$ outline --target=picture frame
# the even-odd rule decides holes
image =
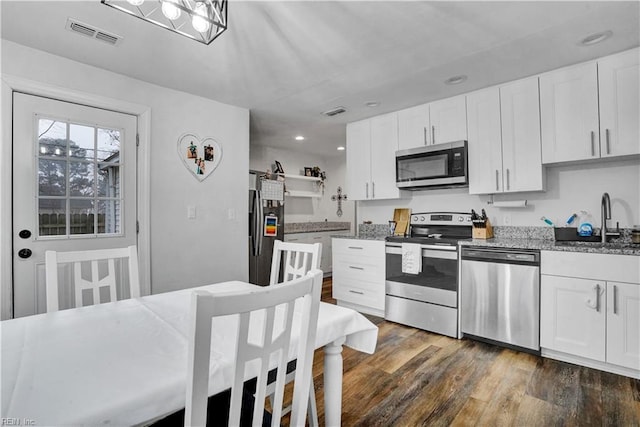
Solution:
[[[313,175],[313,168],[311,167],[304,167],[304,176],[308,177],[312,177]]]

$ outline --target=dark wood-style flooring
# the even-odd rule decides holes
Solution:
[[[458,340],[385,321],[380,318],[367,316],[379,327],[378,345],[375,354],[369,355],[345,347],[343,352],[344,362],[342,420],[344,426],[614,426],[640,426],[640,381],[621,376],[540,357],[466,339]],[[320,350],[315,353],[314,378],[320,425],[324,425],[322,364],[324,353]],[[331,279],[326,279],[323,285],[323,301],[336,303],[331,297]]]

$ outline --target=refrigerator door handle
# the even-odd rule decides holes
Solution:
[[[255,234],[255,255],[258,256],[261,254],[263,235],[262,228],[263,230],[264,213],[262,199],[259,191],[256,191],[256,205],[257,216]]]

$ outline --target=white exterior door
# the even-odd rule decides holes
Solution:
[[[136,226],[137,211],[136,204],[136,138],[137,118],[131,115],[29,95],[16,93],[13,102],[13,276],[14,316],[18,317],[45,312],[46,296],[44,273],[44,254],[46,250],[68,251],[120,247],[136,244],[137,239]]]

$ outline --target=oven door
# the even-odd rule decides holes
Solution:
[[[386,294],[392,296],[451,307],[457,307],[458,271],[458,257],[457,246],[422,245],[422,271],[418,274],[402,273],[402,251],[401,244],[387,243],[386,248]]]

